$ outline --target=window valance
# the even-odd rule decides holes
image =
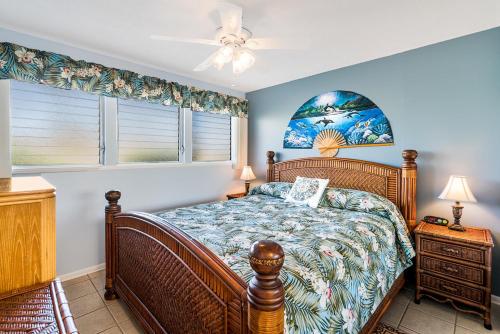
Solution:
[[[247,117],[248,111],[248,101],[240,98],[177,83],[154,77],[146,76],[130,71],[106,67],[102,65],[81,60],[75,60],[68,56],[24,47],[12,43],[0,42],[0,79],[11,79],[42,84],[58,88],[79,90],[90,93],[105,96],[139,100],[151,103],[190,108],[195,111],[228,114],[235,117]]]

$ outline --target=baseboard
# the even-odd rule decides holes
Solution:
[[[101,270],[105,268],[105,263],[102,263],[97,265],[89,267],[76,271],[62,275],[58,276],[61,281],[65,281],[79,277],[88,274]]]
[[[491,303],[493,304],[500,305],[500,296],[492,295],[491,298]]]

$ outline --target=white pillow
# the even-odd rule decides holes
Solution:
[[[306,204],[313,208],[317,208],[325,190],[329,183],[329,179],[308,178],[297,176],[296,180],[293,185],[291,189],[285,199],[286,202],[290,202],[298,204]]]

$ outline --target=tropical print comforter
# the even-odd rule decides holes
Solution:
[[[320,208],[315,208],[297,205],[283,201],[292,184],[274,182],[255,187],[245,198],[199,205],[156,213],[166,221],[178,227],[205,245],[221,258],[229,267],[248,282],[253,275],[248,259],[249,248],[253,242],[264,239],[270,239],[279,243],[285,251],[285,262],[280,276],[285,288],[286,333],[358,333],[376,309],[398,276],[409,266],[415,254],[404,219],[395,205],[383,197],[370,193],[345,189],[327,189]]]

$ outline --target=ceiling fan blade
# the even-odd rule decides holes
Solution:
[[[217,55],[220,51],[221,50],[218,50],[213,53],[207,58],[202,62],[196,66],[193,70],[194,71],[198,72],[206,70],[214,64],[214,60]]]
[[[221,20],[222,30],[226,33],[239,35],[241,33],[242,27],[243,11],[241,7],[231,3],[225,2],[221,2],[218,6],[219,15]]]
[[[245,46],[253,50],[302,50],[306,48],[290,41],[290,43],[286,43],[282,41],[269,38],[252,38],[246,41]]]
[[[187,43],[196,44],[211,45],[216,46],[220,46],[219,42],[215,40],[206,39],[192,38],[186,38],[170,36],[162,35],[151,35],[150,38],[154,40],[168,41],[173,42]]]

